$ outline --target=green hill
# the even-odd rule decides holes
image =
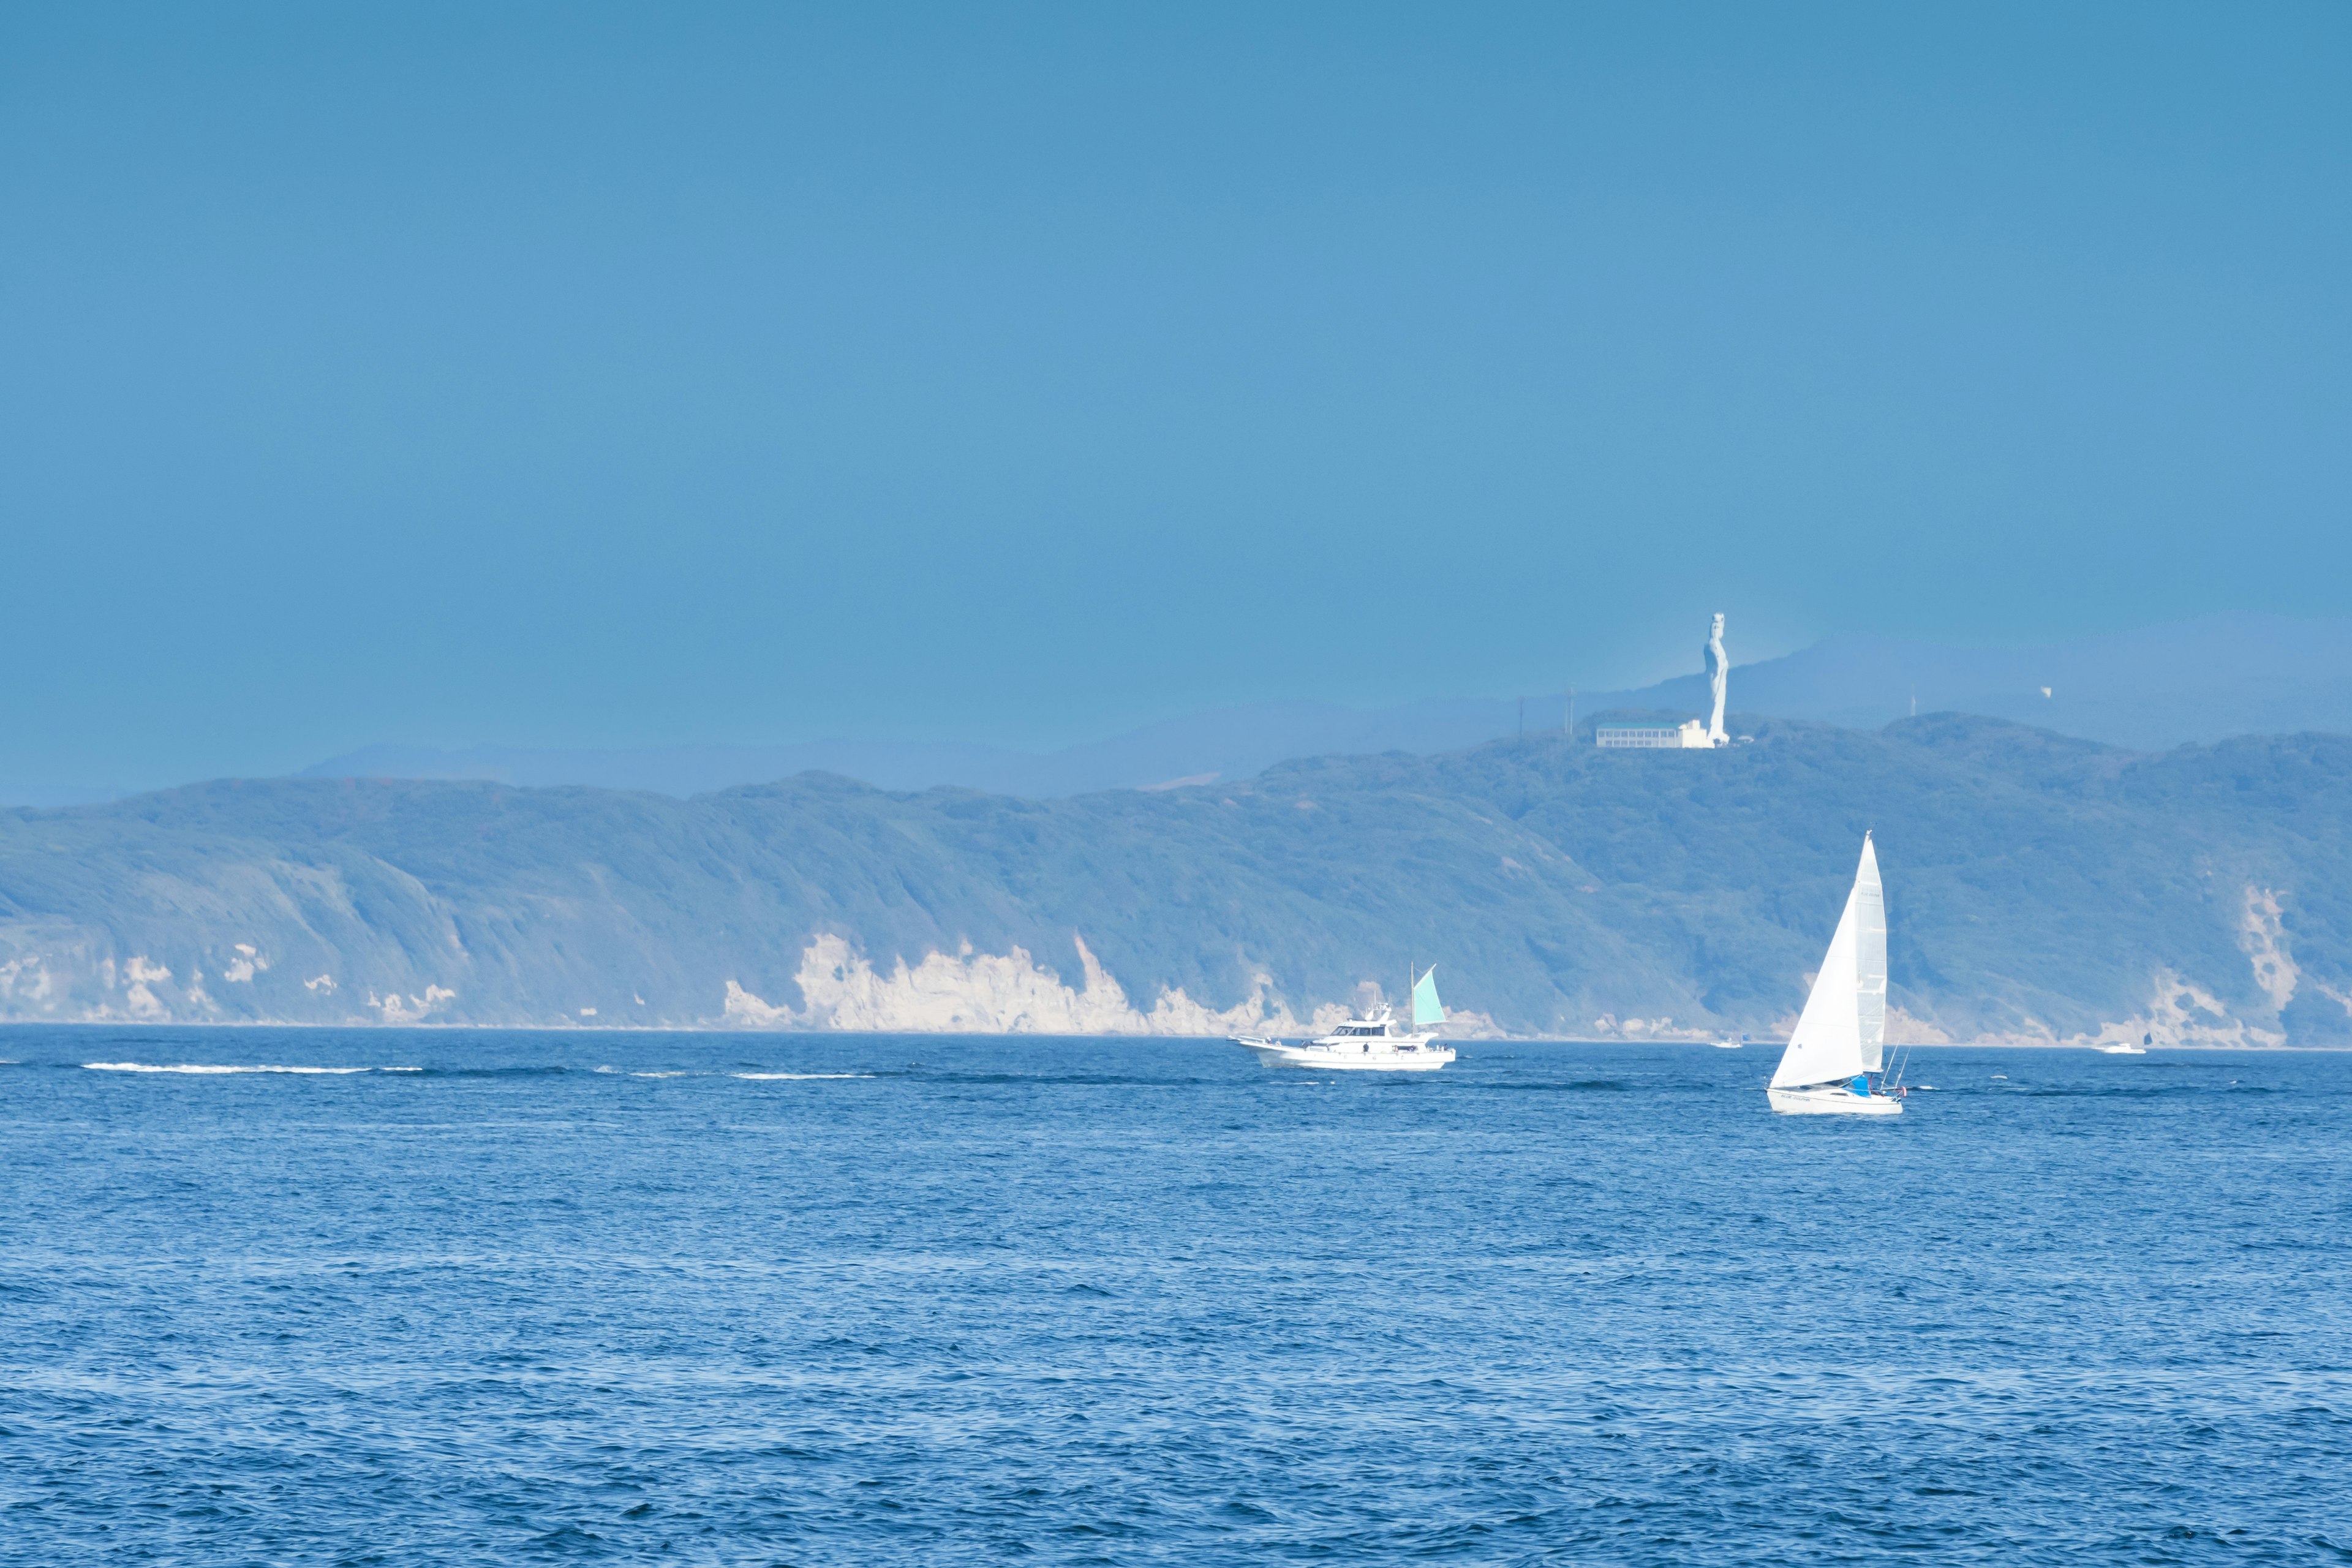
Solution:
[[[697,797],[443,782],[226,781],[67,811],[0,813],[0,1016],[444,1022],[1226,1031],[1265,1013],[1293,1025],[1432,962],[1466,1027],[1577,1036],[1770,1029],[1792,1016],[1837,914],[1864,828],[1874,831],[1889,892],[1891,994],[1898,1026],[1923,1037],[2157,1035],[2161,1038],[2328,1045],[2352,1038],[2352,919],[2345,901],[2352,739],[2301,734],[2139,755],[1990,720],[1935,715],[1870,731],[1748,719],[1755,743],[1716,752],[1601,752],[1554,735],[1444,755],[1328,758],[1282,764],[1246,783],[1029,801],[950,789],[893,795],[821,773]]]

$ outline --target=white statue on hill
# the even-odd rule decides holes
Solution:
[[[1714,616],[1710,637],[1703,650],[1712,692],[1712,714],[1706,737],[1708,742],[1716,746],[1727,745],[1729,739],[1724,724],[1727,689],[1727,661],[1723,640],[1726,616],[1718,612]]]

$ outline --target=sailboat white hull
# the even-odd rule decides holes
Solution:
[[[1880,1094],[1857,1095],[1843,1084],[1798,1089],[1767,1089],[1770,1109],[1777,1113],[1888,1116],[1900,1114],[1903,1109],[1901,1100]]]

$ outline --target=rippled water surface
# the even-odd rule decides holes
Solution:
[[[2165,1563],[2352,1561],[2352,1057],[1923,1050],[1912,1076],[1937,1086],[1892,1122],[1771,1118],[1760,1092],[1769,1050],[1475,1045],[1441,1075],[1346,1079],[1266,1070],[1217,1043],[456,1032],[0,1030],[0,1561],[205,1563],[1586,1562],[1675,1564],[1857,1561]]]

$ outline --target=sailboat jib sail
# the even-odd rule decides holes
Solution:
[[[1414,983],[1412,993],[1412,1022],[1415,1027],[1444,1022],[1445,1012],[1439,1000],[1433,979],[1434,966],[1431,970],[1422,974]]]
[[[1852,897],[1856,923],[1857,1006],[1863,1068],[1871,1072],[1882,1071],[1887,976],[1885,921],[1883,890],[1874,845],[1866,833]]]
[[[1857,946],[1857,899],[1851,894],[1790,1043],[1770,1082],[1773,1089],[1816,1084],[1845,1079],[1864,1070],[1858,1004]]]
[[[1902,1110],[1900,1097],[1874,1091],[1868,1075],[1883,1070],[1886,984],[1886,934],[1883,889],[1873,844],[1866,834],[1856,875],[1838,924],[1789,1045],[1770,1081],[1768,1097],[1775,1112],[1897,1115]]]

